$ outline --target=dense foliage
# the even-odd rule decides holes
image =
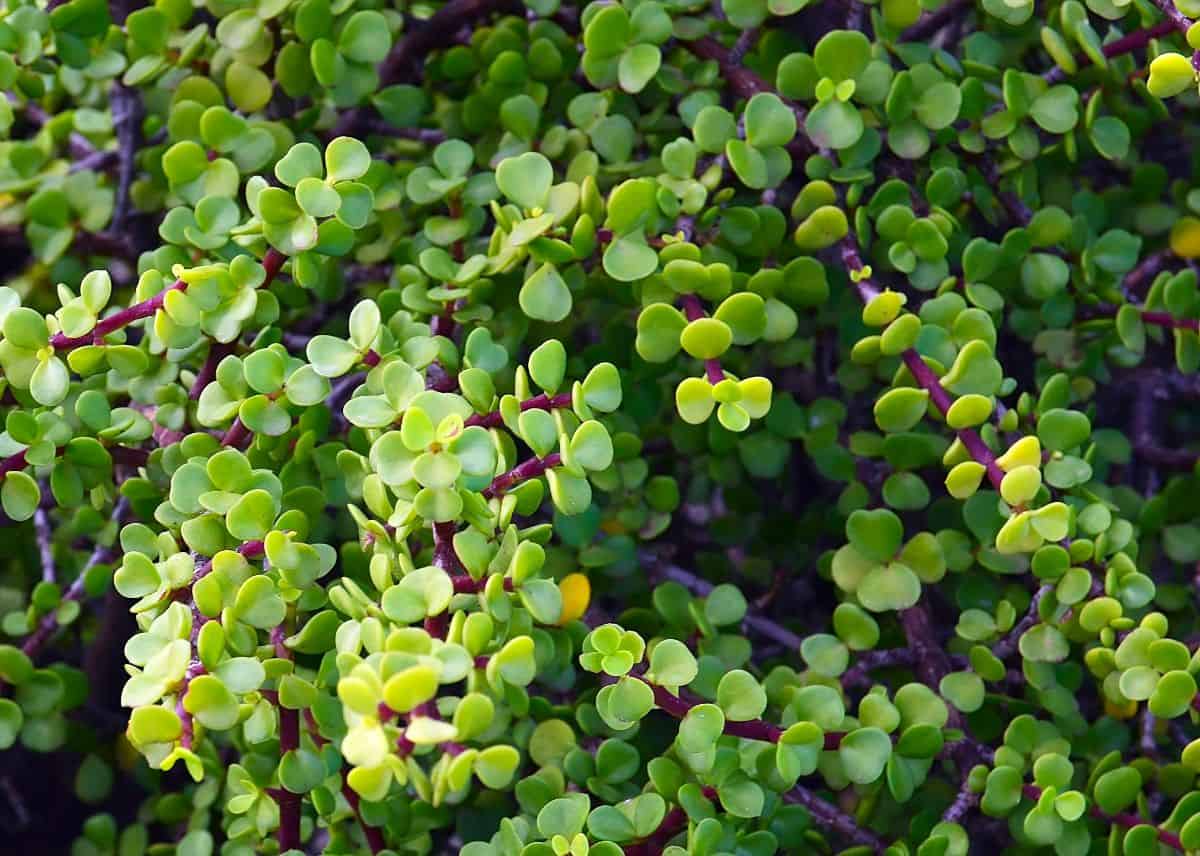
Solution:
[[[450,1],[236,0],[5,0],[0,7],[0,389],[0,500],[8,526],[0,588],[0,835],[20,851],[85,856],[421,853],[514,856],[851,852],[948,856],[999,851],[1140,856],[1200,850],[1200,478],[1191,444],[1200,425],[1200,216],[1198,0],[744,0]]]

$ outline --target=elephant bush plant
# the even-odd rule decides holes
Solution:
[[[380,2],[376,0],[6,0],[0,8],[0,495],[8,547],[0,569],[0,832],[16,852],[106,856],[461,854],[468,856],[754,856],[808,852],[936,856],[990,852],[1148,856],[1200,852],[1200,266],[1200,2],[1189,0],[664,0]]]

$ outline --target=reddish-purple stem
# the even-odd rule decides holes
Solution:
[[[689,322],[708,317],[698,297],[694,293],[681,295],[680,301],[686,317]],[[725,378],[719,359],[710,358],[704,360],[706,376],[710,384],[714,386],[722,382]]]
[[[185,291],[189,284],[182,279],[177,281],[149,299],[128,307],[98,321],[95,327],[90,333],[77,337],[69,337],[61,332],[50,338],[50,346],[59,351],[71,350],[80,346],[99,343],[106,336],[132,323],[153,316],[163,305],[168,293],[172,291]],[[272,248],[265,254],[262,264],[266,271],[266,277],[260,287],[264,287],[271,283],[287,259],[285,255]]]
[[[208,384],[214,380],[217,367],[224,357],[234,353],[235,343],[214,343],[211,347],[203,365],[197,374],[193,383],[189,390],[189,399],[198,400],[201,394]]]
[[[12,455],[8,456],[0,461],[0,478],[10,472],[21,470],[26,466],[26,460],[27,450],[22,450]]]
[[[910,348],[902,353],[902,358],[918,385],[929,393],[930,399],[941,414],[945,417],[954,401],[941,384],[940,380],[915,349]],[[1005,474],[996,462],[995,455],[974,429],[968,428],[957,431],[958,437],[975,461],[985,466],[989,480],[998,491]],[[867,278],[861,276],[865,268],[857,247],[852,238],[846,238],[841,243],[841,256],[851,273],[858,276],[855,285],[861,300],[866,304],[879,293],[879,289]]]
[[[456,527],[453,521],[433,523],[434,550],[433,557],[433,565],[451,574],[457,570],[459,565],[453,542]]]
[[[1200,331],[1200,319],[1188,319],[1178,318],[1166,312],[1156,311],[1142,311],[1141,316],[1142,320],[1146,323],[1171,329],[1186,329],[1194,331]]]
[[[490,499],[500,496],[509,488],[517,483],[541,476],[547,471],[561,464],[561,453],[554,452],[544,458],[532,458],[522,463],[516,467],[496,477],[489,486],[481,492],[484,497]]]
[[[252,436],[251,430],[237,417],[221,438],[221,445],[231,447],[238,449],[244,449],[249,442]]]
[[[485,577],[477,580],[465,574],[455,574],[450,577],[453,587],[454,593],[467,594],[477,593],[483,590],[489,578]],[[511,578],[505,577],[503,583],[505,591],[514,591],[513,582]]]
[[[282,787],[276,793],[280,816],[277,838],[281,853],[301,847],[300,823],[301,819],[301,795]],[[298,710],[284,706],[276,695],[276,703],[278,710],[281,760],[288,752],[300,749],[300,727]],[[277,658],[292,660],[291,652],[286,645],[287,629],[283,624],[271,629],[271,639]]]
[[[180,744],[183,749],[191,750],[194,742],[194,727],[192,715],[186,709],[184,701],[187,695],[190,684],[193,679],[206,671],[204,666],[197,661],[193,661],[188,666],[178,692],[175,711],[181,722]]]
[[[870,847],[880,853],[883,848],[880,841],[861,827],[851,818],[798,785],[784,795],[784,800],[804,805],[816,821],[837,831],[856,843]],[[726,719],[723,732],[731,736],[777,743],[784,730],[760,719],[737,723]],[[681,721],[699,701],[689,699],[682,692],[678,698],[665,689],[648,681],[643,677],[635,676],[649,685],[653,692],[656,705],[665,712]],[[825,750],[837,749],[846,734],[837,732],[825,733]]]
[[[1165,20],[1151,27],[1137,30],[1102,46],[1103,57],[1111,58],[1132,52],[1148,45],[1150,41],[1175,32],[1177,28],[1173,21]],[[1048,83],[1053,84],[1059,83],[1067,77],[1067,72],[1060,66],[1056,66],[1041,77]],[[1082,66],[1090,62],[1086,55],[1076,56],[1077,63]]]
[[[371,852],[376,855],[386,849],[386,843],[382,831],[378,828],[367,824],[362,817],[360,807],[360,799],[358,795],[346,782],[342,784],[342,793],[350,806],[359,822]]]
[[[572,406],[573,401],[571,392],[550,396],[544,393],[520,402],[520,411],[539,410],[550,410]],[[499,427],[503,424],[503,418],[499,410],[484,414],[474,414],[464,421],[464,427],[479,426],[488,428]]]
[[[947,414],[953,401],[932,370],[915,350],[911,348],[902,353],[902,359],[919,386],[929,392],[930,398],[943,416]],[[974,460],[985,466],[989,480],[998,491],[1005,474],[997,463],[995,454],[985,443],[977,431],[971,428],[957,430],[957,435]]]
[[[1159,828],[1151,821],[1129,813],[1108,814],[1094,804],[1089,807],[1089,814],[1095,818],[1130,829],[1144,825],[1154,826],[1158,841],[1182,853],[1187,852],[1179,836],[1171,831]],[[1032,784],[1025,784],[1022,788],[1023,795],[1030,800],[1036,801],[1040,799],[1043,792],[1041,788]]]

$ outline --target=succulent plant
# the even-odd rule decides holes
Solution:
[[[662,0],[452,0],[401,6],[321,0],[140,4],[11,0],[0,11],[0,503],[11,546],[0,571],[0,828],[17,849],[77,856],[462,853],[468,856],[665,856],[829,852],[963,856],[969,852],[1155,854],[1200,851],[1199,447],[1200,167],[1195,161],[1200,3],[1188,2]]]

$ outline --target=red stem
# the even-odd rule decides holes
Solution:
[[[192,750],[194,739],[194,727],[192,715],[185,709],[184,702],[191,682],[194,677],[204,674],[206,670],[202,664],[194,660],[188,667],[178,692],[175,711],[181,722],[180,746],[188,750]]]
[[[275,797],[279,807],[280,817],[277,839],[281,853],[301,847],[300,823],[301,819],[301,795],[290,791],[285,787],[280,787]],[[282,705],[277,694],[275,700],[278,710],[280,734],[280,749],[281,759],[290,751],[297,751],[300,746],[299,711]],[[284,643],[288,632],[283,624],[271,629],[271,639],[277,658],[292,660],[291,652]]]
[[[1133,814],[1123,813],[1109,814],[1103,811],[1093,803],[1089,809],[1089,814],[1095,818],[1130,829],[1143,825],[1149,825],[1154,826],[1158,841],[1182,853],[1187,852],[1178,834],[1157,827],[1153,822]],[[1025,784],[1022,789],[1023,795],[1029,799],[1036,802],[1041,796],[1043,792],[1041,788],[1032,784]]]
[[[1146,46],[1152,40],[1173,33],[1177,28],[1173,21],[1164,20],[1151,27],[1137,30],[1102,46],[1103,57],[1111,58],[1134,51]],[[1068,73],[1058,65],[1042,76],[1047,83],[1056,84],[1066,79]],[[1082,67],[1088,64],[1090,60],[1084,53],[1076,57],[1077,64]]]
[[[211,345],[206,359],[189,390],[189,399],[198,400],[205,387],[214,379],[218,363],[235,350],[235,343],[215,343]]]
[[[902,353],[903,360],[919,386],[928,391],[935,406],[944,417],[954,401],[942,386],[939,379],[915,350],[911,348]],[[989,480],[998,491],[1005,474],[997,463],[995,455],[975,429],[967,428],[957,431],[957,435],[974,460],[985,466]]]
[[[945,418],[954,400],[941,384],[940,380],[915,349],[910,348],[902,353],[902,358],[918,385],[929,393],[930,400]],[[996,457],[975,429],[968,428],[955,432],[975,461],[985,466],[989,480],[998,491],[1005,473],[996,462]],[[861,272],[864,267],[856,246],[849,238],[842,242],[842,258],[853,272]],[[868,279],[861,279],[856,284],[860,296],[865,303],[879,291]]]
[[[94,329],[90,333],[77,337],[69,337],[60,332],[51,337],[49,344],[54,349],[60,351],[70,350],[84,345],[99,343],[106,336],[132,323],[153,316],[163,305],[169,291],[185,291],[188,287],[188,283],[180,279],[157,294],[141,303],[135,304],[99,320]],[[268,250],[262,261],[263,266],[266,271],[266,277],[260,287],[265,287],[271,283],[288,257],[272,248]]]
[[[382,831],[378,828],[367,824],[362,817],[360,807],[360,798],[348,784],[342,783],[342,793],[356,815],[372,853],[377,854],[386,849],[386,843]]]
[[[551,396],[544,393],[520,402],[520,412],[532,410],[550,410],[569,407],[574,403],[570,392]],[[474,414],[464,421],[464,427],[479,426],[488,428],[499,427],[503,425],[502,413],[498,410],[483,414]]]
[[[554,452],[542,459],[534,457],[524,462],[513,469],[496,477],[489,486],[482,491],[482,495],[488,499],[500,496],[509,488],[517,483],[541,476],[548,470],[561,464],[561,453]]]
[[[1142,311],[1141,316],[1143,322],[1171,329],[1187,329],[1200,332],[1200,319],[1186,319],[1178,318],[1166,312],[1156,311]]]
[[[26,461],[27,449],[25,449],[0,460],[0,478],[11,472],[23,469],[26,465]]]
[[[685,315],[689,322],[708,317],[698,297],[694,294],[683,294],[680,299]],[[716,385],[722,382],[725,378],[719,359],[710,358],[704,360],[706,375],[710,385]]]
[[[449,573],[452,573],[460,567],[453,543],[456,526],[452,521],[433,523],[433,536],[434,542],[433,565]]]
[[[792,790],[783,795],[786,801],[805,805],[815,821],[839,832],[856,843],[867,846],[880,853],[884,847],[875,836],[858,826],[855,820],[797,784]],[[779,727],[761,720],[734,722],[726,720],[723,732],[728,735],[777,743],[784,730]],[[654,692],[655,703],[665,712],[681,720],[699,702],[691,700],[682,693],[678,698],[660,687],[639,676],[635,676],[647,683]],[[846,734],[838,732],[825,733],[825,750],[837,749]],[[626,851],[637,853],[655,854],[663,852],[659,849]],[[657,833],[650,839],[658,843]],[[662,843],[669,839],[676,833],[672,832]]]
[[[466,594],[478,593],[484,589],[489,578],[487,576],[477,580],[465,574],[457,574],[451,576],[451,580],[453,587],[455,593]],[[512,578],[505,577],[503,582],[505,591],[513,591],[514,589]]]
[[[237,417],[221,438],[221,445],[232,447],[238,449],[244,449],[252,437],[252,433],[248,427]]]

